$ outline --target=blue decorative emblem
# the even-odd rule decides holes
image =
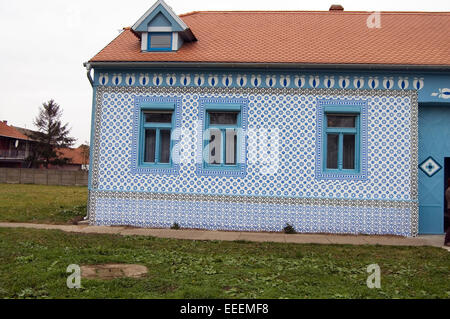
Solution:
[[[440,98],[446,99],[450,99],[450,88],[439,88],[439,92],[434,92],[430,95],[432,96],[436,96]]]
[[[363,87],[364,85],[364,77],[354,77],[354,87],[359,89]]]
[[[334,85],[335,81],[333,76],[325,76],[324,83],[325,87],[330,88],[332,88]]]
[[[429,177],[431,177],[437,173],[442,167],[438,162],[437,162],[430,156],[419,165],[419,168]]]

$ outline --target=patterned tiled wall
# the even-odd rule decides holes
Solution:
[[[91,222],[95,224],[125,224],[139,226],[169,227],[174,221],[185,227],[214,229],[253,230],[279,231],[287,223],[293,224],[298,231],[315,232],[415,235],[417,231],[417,98],[416,92],[401,90],[361,90],[262,88],[149,87],[127,86],[107,87],[97,87],[95,129],[89,205]],[[317,108],[319,99],[356,101],[367,106],[366,169],[364,179],[323,179],[316,175],[316,162],[319,158],[316,147],[318,137]],[[196,168],[196,159],[202,145],[198,135],[200,112],[199,101],[206,98],[219,99],[247,99],[247,143],[245,172],[241,175],[227,176],[201,175]],[[176,174],[144,173],[132,169],[136,151],[133,145],[133,117],[136,96],[181,99],[180,149],[180,162]],[[256,149],[261,149],[261,132],[268,132],[272,140],[258,158],[254,155]]]

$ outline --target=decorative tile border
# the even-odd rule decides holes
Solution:
[[[90,191],[90,224],[97,225],[131,225],[139,227],[170,227],[175,221],[183,227],[216,230],[260,231],[280,231],[286,223],[292,224],[298,232],[321,233],[385,234],[392,234],[404,236],[417,236],[417,229],[413,229],[413,220],[418,211],[417,202],[396,202],[357,200],[320,200],[316,199],[244,197],[139,193],[123,193]]]
[[[424,86],[424,78],[416,76],[371,76],[320,74],[310,73],[298,74],[293,72],[289,73],[274,74],[270,72],[242,73],[244,72],[207,72],[203,73],[199,72],[175,72],[171,73],[157,72],[129,72],[125,73],[115,72],[100,72],[94,84],[102,86],[141,86],[170,87],[182,87],[241,88],[325,88],[330,89],[334,88],[341,89],[399,89],[404,90],[408,89],[421,90]]]

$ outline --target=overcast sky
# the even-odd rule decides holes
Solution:
[[[0,120],[7,120],[9,124],[33,129],[33,118],[38,114],[38,108],[43,102],[53,98],[62,106],[64,113],[63,120],[70,123],[72,135],[77,138],[77,145],[89,140],[92,96],[92,90],[82,63],[90,59],[116,36],[123,27],[133,25],[153,4],[154,0],[84,0],[72,1],[50,0],[29,1],[19,0],[0,0],[0,56],[1,60],[0,85]],[[376,0],[372,1],[352,0],[316,0],[312,1],[286,0],[269,1],[265,0],[166,0],[167,4],[178,14],[194,11],[211,10],[328,10],[331,3],[339,3],[348,11],[450,11],[450,0],[445,0]]]

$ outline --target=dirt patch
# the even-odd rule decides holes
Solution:
[[[149,270],[145,266],[136,264],[101,264],[99,265],[85,265],[81,266],[81,274],[82,278],[91,279],[100,279],[107,280],[111,279],[127,277],[134,278],[139,278],[145,276]]]

